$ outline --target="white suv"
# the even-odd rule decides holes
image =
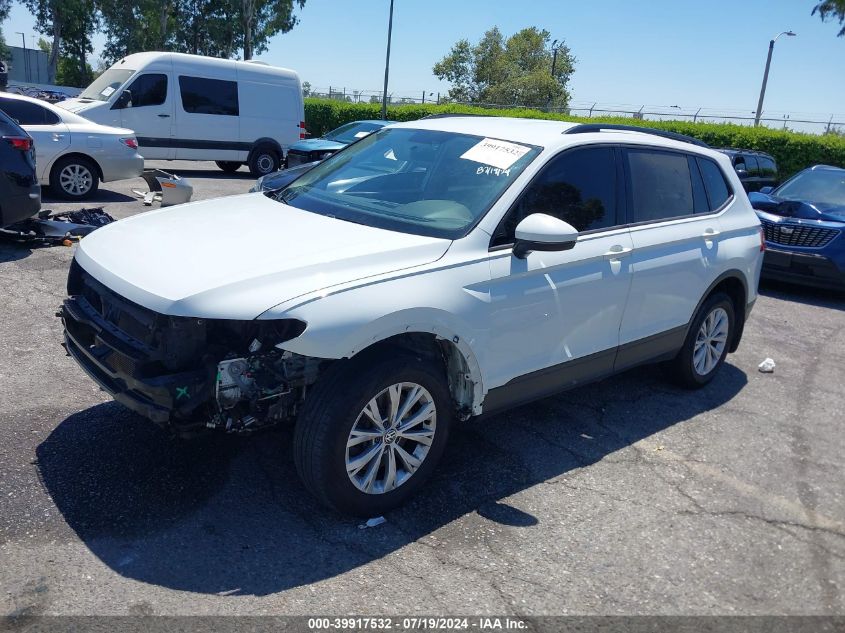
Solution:
[[[347,513],[374,516],[404,501],[424,483],[442,454],[452,424],[538,398],[648,362],[667,360],[677,381],[694,388],[708,383],[738,344],[756,293],[763,250],[760,226],[728,158],[688,138],[654,130],[505,118],[448,116],[389,126],[347,147],[282,190],[193,203],[132,217],[98,230],[81,242],[71,269],[62,312],[67,352],[120,403],[184,435],[208,427],[243,433],[282,423],[295,423],[294,459],[305,485],[325,504]]]

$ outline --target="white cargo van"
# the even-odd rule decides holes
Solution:
[[[245,163],[256,177],[277,170],[282,162],[288,146],[304,137],[304,107],[300,80],[296,72],[252,61],[246,62],[167,52],[144,52],[127,56],[110,67],[76,98],[57,104],[98,123],[128,128],[135,131],[142,155],[147,159],[214,160],[223,171],[235,171]]]

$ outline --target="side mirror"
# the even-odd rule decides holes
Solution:
[[[759,193],[765,194],[767,195],[771,193],[774,189],[774,187],[770,186],[764,186],[759,189]]]
[[[131,106],[132,100],[132,94],[130,90],[126,89],[119,96],[115,103],[113,109],[123,109]]]
[[[515,243],[513,249],[513,255],[520,259],[524,259],[530,251],[560,251],[572,249],[576,243],[579,232],[567,222],[543,213],[534,213],[521,220],[515,230]]]

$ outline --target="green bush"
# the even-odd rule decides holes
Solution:
[[[823,136],[732,124],[696,123],[681,121],[647,121],[617,117],[601,117],[585,118],[525,109],[492,109],[451,104],[415,104],[411,105],[393,105],[388,107],[388,118],[397,121],[411,121],[433,114],[448,113],[478,114],[556,120],[571,122],[599,122],[646,126],[685,134],[703,141],[714,147],[730,147],[759,150],[771,154],[777,160],[782,180],[806,167],[816,164],[826,164],[845,167],[845,138],[835,135]],[[381,118],[381,104],[351,103],[332,100],[307,98],[305,102],[305,120],[308,131],[314,136],[319,136],[345,123],[356,120]]]

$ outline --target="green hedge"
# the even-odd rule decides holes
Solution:
[[[491,109],[458,105],[415,104],[388,106],[388,118],[397,121],[412,121],[431,114],[444,113],[493,114],[500,116],[547,119],[574,122],[600,122],[647,126],[682,133],[699,139],[714,147],[732,147],[758,150],[771,154],[778,162],[781,178],[785,178],[806,167],[820,163],[845,167],[845,138],[835,135],[822,136],[731,124],[697,123],[681,121],[642,121],[629,118],[578,117],[525,109]],[[315,137],[350,121],[381,118],[381,104],[351,103],[332,100],[307,98],[305,102],[305,118],[308,131]]]

